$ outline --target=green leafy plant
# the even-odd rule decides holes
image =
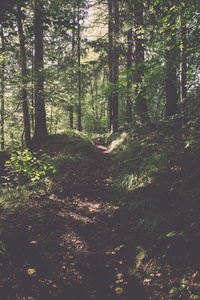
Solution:
[[[4,243],[2,243],[4,242],[0,240],[0,254],[3,255],[4,255],[5,251],[6,253],[6,248]]]
[[[11,180],[11,184],[17,184],[21,185],[32,182],[38,181],[45,177],[49,174],[55,173],[56,171],[50,161],[50,157],[48,155],[44,154],[43,154],[38,158],[35,153],[32,153],[28,150],[26,149],[22,151],[14,151],[11,155],[10,159],[6,163],[6,170]]]
[[[1,239],[0,241],[0,267],[4,266],[3,265],[4,259],[4,257],[6,253],[6,248],[4,243]],[[1,271],[0,273],[1,275]]]

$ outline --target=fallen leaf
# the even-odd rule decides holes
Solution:
[[[122,280],[124,279],[119,279],[121,280],[116,280],[116,282],[114,283],[118,284],[124,281]]]
[[[29,275],[35,274],[36,272],[36,270],[34,269],[28,269],[27,272]]]
[[[198,271],[197,271],[192,275],[191,279],[193,282],[196,281],[197,275],[198,275]]]
[[[93,213],[94,213],[98,211],[95,209],[89,209],[90,212]]]
[[[145,278],[147,279],[143,279],[145,280],[142,282],[147,283],[151,282],[151,279],[149,278]]]
[[[123,293],[123,288],[117,287],[115,290],[116,295],[117,294],[119,294]]]

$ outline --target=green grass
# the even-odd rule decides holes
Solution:
[[[69,130],[66,133],[50,136],[47,143],[37,148],[33,149],[33,154],[26,150],[20,150],[18,149],[11,154],[11,160],[6,163],[7,167],[6,176],[8,179],[4,185],[0,187],[0,207],[5,207],[13,209],[18,209],[27,203],[31,195],[48,193],[58,188],[59,182],[57,183],[56,177],[59,172],[67,172],[74,168],[75,164],[86,157],[91,151],[93,144],[92,140],[85,134],[77,131]]]
[[[199,201],[200,197],[200,185],[199,181],[200,175],[200,141],[198,129],[192,130],[187,128],[174,130],[173,126],[168,128],[166,125],[157,130],[139,133],[136,130],[132,132],[110,137],[110,150],[113,157],[112,177],[113,181],[112,202],[123,210],[133,224],[134,232],[130,233],[129,238],[134,240],[146,250],[146,256],[138,269],[133,265],[133,273],[139,278],[148,282],[150,291],[154,299],[176,299],[180,296],[187,295],[188,299],[198,299],[200,293],[193,287],[190,279],[200,261],[199,247],[200,237],[199,231],[200,225],[199,217],[200,213]],[[177,280],[176,284],[168,284],[167,276]],[[151,263],[144,273],[144,267],[152,259]],[[167,275],[167,268],[171,268],[171,275]],[[162,273],[161,278],[156,277],[156,273]]]
[[[159,132],[150,132],[146,135],[140,136],[133,134],[123,134],[115,140],[110,143],[110,149],[111,153],[114,157],[115,162],[112,171],[114,181],[113,188],[114,194],[113,198],[116,203],[126,207],[131,212],[137,210],[146,215],[159,214],[163,210],[161,215],[164,219],[166,210],[174,210],[173,207],[178,205],[182,202],[187,202],[188,197],[196,198],[199,191],[199,186],[196,179],[199,172],[198,166],[199,161],[198,150],[200,146],[200,139],[182,137],[181,132],[177,132],[176,135],[165,135]]]

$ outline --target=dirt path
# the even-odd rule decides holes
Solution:
[[[49,300],[53,299],[86,300],[94,299],[99,300],[117,299],[126,300],[147,300],[142,286],[139,281],[128,275],[128,269],[134,266],[134,251],[126,242],[126,232],[128,224],[119,213],[115,213],[116,209],[109,206],[110,188],[111,183],[109,170],[111,165],[111,161],[106,147],[97,143],[89,158],[83,161],[69,174],[63,173],[61,181],[62,189],[55,195],[45,195],[33,200],[25,210],[6,216],[2,215],[1,219],[6,223],[9,231],[12,226],[14,233],[4,241],[10,254],[6,259],[10,262],[10,268],[2,271],[2,275],[0,295],[2,300],[10,299]],[[42,206],[41,202],[47,196],[52,200],[50,205]]]

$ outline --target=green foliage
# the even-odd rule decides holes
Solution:
[[[11,184],[17,185],[21,185],[40,180],[46,176],[51,173],[55,173],[56,171],[52,164],[51,164],[49,160],[50,158],[47,154],[43,154],[38,158],[36,153],[32,153],[27,149],[20,151],[14,151],[12,152],[10,160],[7,161],[5,167],[6,165],[6,170],[10,178],[11,182]]]
[[[58,152],[56,156],[53,160],[52,162],[56,170],[65,171],[73,169],[77,162],[81,160],[86,157],[90,152],[93,145],[93,143],[91,139],[85,134],[81,132],[72,130],[69,130],[64,134],[53,136],[47,144],[47,147],[53,143],[56,147],[57,149],[59,148]]]
[[[10,158],[6,163],[6,172],[3,177],[3,184],[0,188],[0,205],[12,208],[12,209],[16,210],[30,201],[31,195],[40,194],[45,194],[53,190],[58,190],[63,171],[67,173],[82,159],[83,159],[89,154],[93,144],[92,140],[83,133],[69,129],[65,134],[53,135],[49,137],[49,141],[43,145],[42,149],[35,149],[35,153],[32,153],[26,149],[13,151]],[[49,200],[45,197],[42,197],[44,205]],[[7,160],[9,157],[7,154]]]
[[[83,157],[83,156],[87,155],[91,148],[93,144],[91,138],[82,132],[75,130],[68,129],[63,133],[50,136],[49,141],[44,146],[44,150],[45,150],[51,153],[51,152],[55,151],[61,153],[66,153],[74,157],[74,156],[79,154],[79,155]]]
[[[6,247],[3,241],[0,240],[0,269],[3,265],[4,259],[4,257],[6,253]],[[0,270],[0,274],[1,276],[1,272]]]
[[[76,156],[76,157],[69,154],[65,154],[63,153],[59,155],[54,159],[54,164],[56,168],[56,169],[61,170],[65,170],[67,166],[68,169],[69,168],[76,162],[79,157]]]
[[[0,258],[2,254],[2,256],[5,254],[6,250],[5,244],[0,240]]]
[[[137,132],[126,134],[126,138],[122,138],[125,134],[121,135],[121,139],[117,139],[111,142],[110,147],[115,160],[112,170],[113,182],[113,202],[127,209],[130,213],[137,212],[140,216],[140,220],[137,225],[149,233],[158,236],[175,230],[174,226],[181,226],[184,217],[185,227],[190,226],[191,219],[197,220],[197,212],[196,207],[200,191],[197,179],[199,172],[198,166],[199,162],[199,156],[200,140],[196,135],[176,129],[175,132],[173,126],[168,128],[168,135],[166,126],[164,132],[161,130],[138,135]],[[185,216],[184,210],[187,206],[190,211],[190,215]]]

